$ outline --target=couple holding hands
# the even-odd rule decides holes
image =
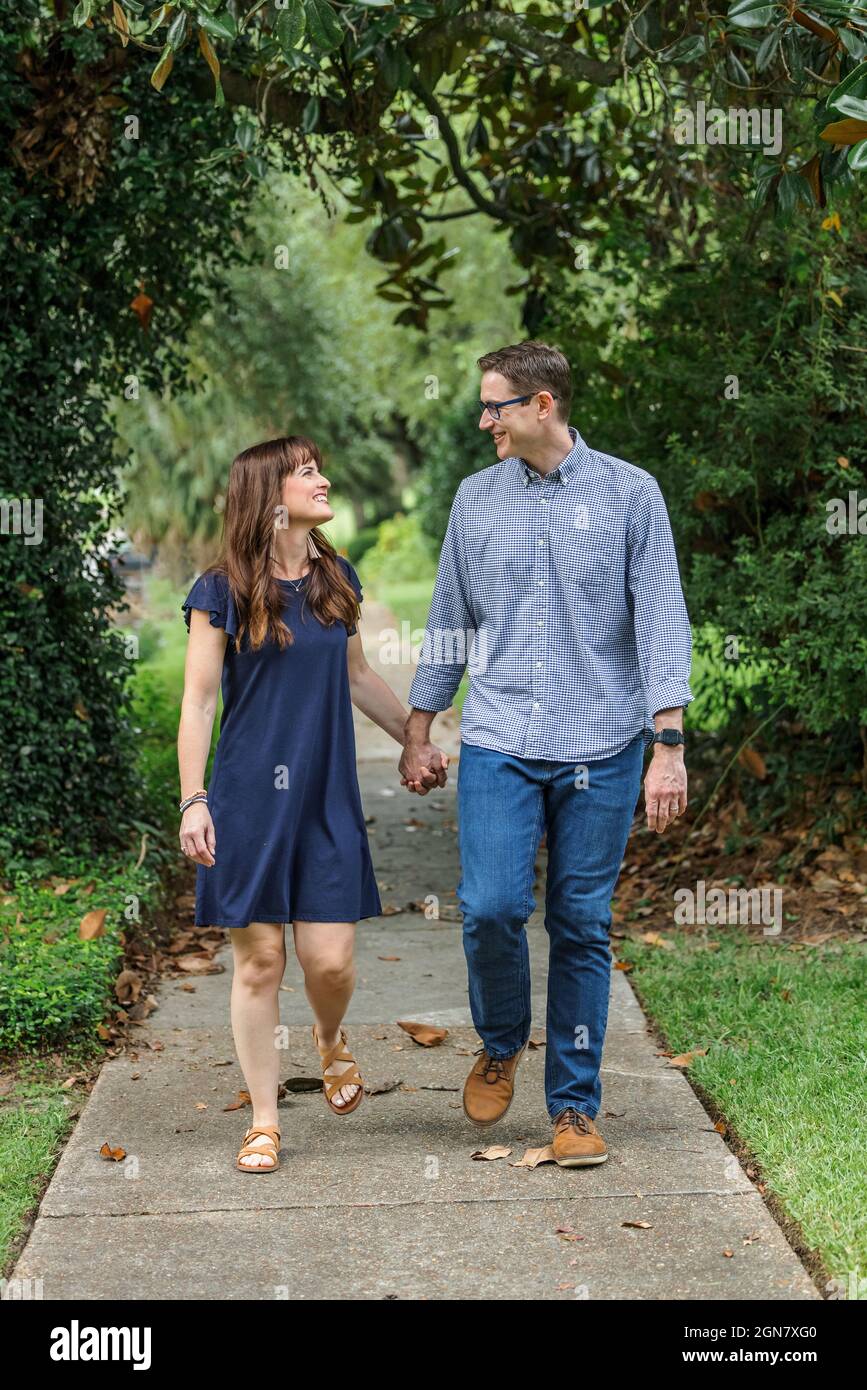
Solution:
[[[195,923],[229,929],[234,957],[230,1021],[254,1114],[235,1164],[241,1171],[268,1172],[278,1167],[279,989],[286,963],[285,924],[291,922],[331,1111],[346,1116],[361,1104],[364,1084],[341,1025],[354,988],[354,925],[381,912],[357,778],[352,703],[403,746],[399,766],[403,786],[420,795],[445,783],[449,758],[431,742],[432,719],[450,705],[467,666],[471,683],[462,714],[458,776],[459,898],[472,1018],[483,1045],[464,1087],[464,1113],[478,1126],[494,1125],[507,1111],[532,1026],[527,932],[538,843],[547,834],[546,930],[549,937],[545,1090],[556,1161],[566,1167],[604,1163],[609,1151],[594,1122],[601,1102],[600,1072],[610,990],[610,904],[640,793],[646,746],[654,745],[644,782],[647,825],[659,833],[687,808],[681,713],[690,699],[690,631],[666,507],[654,478],[640,468],[590,448],[569,421],[572,395],[570,364],[556,348],[528,341],[481,357],[480,429],[490,434],[498,461],[463,478],[454,497],[408,710],[365,659],[357,623],[362,592],[357,573],[317,529],[333,517],[320,451],[312,440],[297,435],[256,445],[234,459],[228,483],[221,555],[195,582],[183,606],[189,637],[178,742],[182,851],[198,864]],[[202,787],[220,688],[224,705],[210,785]]]

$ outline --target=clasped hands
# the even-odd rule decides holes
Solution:
[[[409,791],[424,795],[435,787],[443,787],[446,783],[449,758],[442,750],[428,740],[421,741],[407,740],[399,764],[401,782]]]

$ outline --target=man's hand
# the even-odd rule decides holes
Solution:
[[[448,755],[429,741],[418,741],[409,739],[405,744],[399,764],[402,785],[406,786],[409,791],[424,795],[433,787],[445,785],[447,776]]]
[[[687,777],[682,746],[668,746],[655,743],[653,755],[644,782],[645,802],[648,828],[661,833],[687,809]]]

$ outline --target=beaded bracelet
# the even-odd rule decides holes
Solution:
[[[204,788],[184,800],[180,803],[179,808],[181,814],[191,805],[197,801],[207,801],[207,793]]]

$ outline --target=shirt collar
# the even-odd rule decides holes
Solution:
[[[572,447],[569,453],[559,466],[547,476],[562,483],[568,483],[575,473],[586,466],[590,453],[588,446],[574,427],[570,425],[566,427],[572,440]],[[535,480],[544,481],[543,476],[526,464],[522,458],[516,457],[514,461],[518,470],[518,475],[525,486]]]

